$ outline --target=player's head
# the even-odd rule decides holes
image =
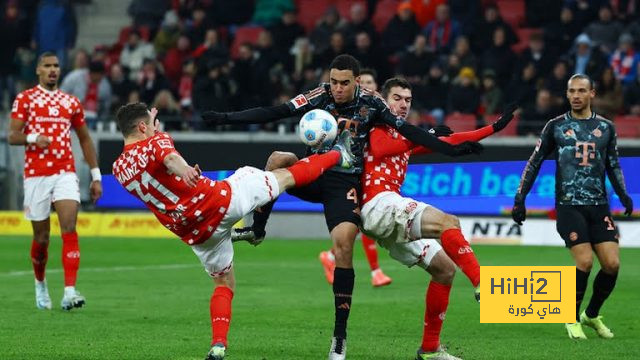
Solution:
[[[586,109],[590,109],[591,100],[595,97],[594,81],[587,75],[583,74],[576,74],[571,76],[567,84],[567,99],[568,99],[572,110],[580,112]]]
[[[40,85],[52,91],[57,85],[58,80],[60,76],[60,67],[58,59],[55,53],[49,52],[43,52],[38,58],[36,72],[38,76]]]
[[[341,104],[346,103],[353,100],[357,83],[360,75],[360,64],[355,58],[349,55],[344,54],[336,57],[330,65],[330,83],[331,93],[336,103]]]
[[[154,135],[158,127],[158,121],[154,116],[153,120],[151,114],[146,104],[138,102],[139,103],[130,103],[123,106],[117,111],[116,118],[117,123],[125,139],[133,137],[138,138],[145,139]]]
[[[370,69],[366,68],[361,70],[359,79],[359,83],[362,88],[372,91],[378,91],[378,85],[376,81],[377,75],[376,71],[374,69]]]
[[[406,119],[411,109],[412,95],[412,88],[410,83],[403,78],[397,77],[387,79],[382,88],[382,94],[389,106],[392,112],[398,116]]]

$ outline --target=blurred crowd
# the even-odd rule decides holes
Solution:
[[[65,71],[60,88],[79,97],[83,103],[91,126],[98,127],[110,120],[116,108],[129,101],[143,101],[157,108],[168,130],[207,130],[198,114],[206,110],[229,111],[281,103],[328,80],[327,66],[337,54],[348,53],[357,58],[364,68],[371,69],[379,84],[392,75],[403,75],[413,85],[414,99],[411,122],[425,126],[443,123],[459,114],[471,115],[479,126],[489,116],[499,114],[506,104],[517,101],[521,108],[517,134],[522,135],[538,134],[547,119],[566,111],[565,87],[568,77],[575,73],[586,73],[595,80],[597,93],[594,109],[610,120],[621,114],[640,115],[640,54],[636,50],[640,36],[640,0],[497,0],[524,3],[524,19],[506,22],[495,0],[473,0],[349,1],[348,11],[341,14],[331,1],[317,1],[328,4],[309,27],[301,25],[297,19],[312,0],[241,0],[227,1],[205,0],[132,0],[129,9],[131,25],[121,30],[118,40],[90,50],[75,48],[76,20],[72,4],[63,0],[0,1],[2,8],[0,64],[0,106],[6,107],[18,91],[35,83],[34,63],[38,53],[51,50],[58,54]],[[393,7],[383,26],[373,22],[380,1]],[[273,130],[272,124],[259,127],[239,127],[238,130]]]

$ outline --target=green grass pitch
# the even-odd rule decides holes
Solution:
[[[67,313],[58,308],[63,288],[60,260],[60,238],[52,237],[47,277],[54,307],[50,312],[35,309],[29,252],[30,238],[2,236],[0,240],[0,359],[203,359],[209,347],[210,327],[208,310],[212,284],[187,246],[174,239],[81,238],[82,257],[78,288],[87,298],[87,307]],[[275,360],[326,359],[333,321],[333,299],[331,289],[325,280],[316,255],[328,245],[328,241],[298,241],[268,240],[256,249],[245,243],[237,244],[235,263],[237,280],[228,353],[229,360]],[[617,286],[602,312],[616,336],[613,340],[600,340],[591,329],[585,329],[589,341],[577,342],[569,340],[562,324],[479,324],[479,308],[472,297],[472,288],[462,273],[457,273],[442,336],[451,353],[467,359],[640,359],[640,317],[637,307],[640,294],[640,249],[621,249],[621,274]],[[381,267],[395,280],[391,286],[374,290],[371,286],[368,266],[358,242],[355,251],[356,284],[349,326],[348,359],[412,360],[421,339],[425,292],[429,276],[421,270],[404,268],[381,251]],[[559,247],[474,246],[482,265],[572,265],[568,251]]]

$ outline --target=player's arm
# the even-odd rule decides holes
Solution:
[[[19,119],[11,118],[9,131],[8,136],[8,143],[11,145],[21,145],[34,144],[42,149],[47,148],[52,141],[50,137],[37,133],[25,134],[23,131],[25,124],[25,122]]]
[[[441,140],[450,144],[454,145],[461,144],[465,142],[477,142],[490,136],[495,133],[493,125],[489,125],[473,131],[454,133],[446,137],[440,137]],[[418,146],[413,148],[411,154],[414,155],[428,154],[434,152],[430,149],[422,146]]]
[[[187,185],[191,187],[195,187],[201,175],[201,171],[198,165],[196,163],[195,167],[191,167],[177,152],[172,152],[167,155],[163,158],[163,163],[171,173],[176,175],[183,179]]]
[[[523,171],[519,187],[515,195],[514,206],[512,212],[512,216],[515,222],[521,225],[526,218],[525,199],[533,184],[538,174],[543,161],[554,149],[555,143],[553,135],[554,122],[550,121],[546,125],[543,130],[535,148],[526,165]]]
[[[101,175],[98,163],[95,147],[86,124],[83,124],[75,128],[76,133],[83,153],[84,158],[91,170],[90,169],[92,180],[90,187],[90,195],[94,203],[101,197],[102,193]]]
[[[606,160],[606,171],[612,185],[621,202],[625,208],[625,215],[630,216],[633,211],[633,202],[626,189],[623,173],[620,165],[617,147],[617,136],[615,131],[615,127],[611,123],[611,136],[608,144]]]

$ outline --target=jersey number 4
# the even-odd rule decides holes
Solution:
[[[135,180],[126,186],[127,191],[135,191],[141,200],[146,203],[150,203],[160,210],[166,210],[166,205],[148,192],[149,187],[150,186],[154,188],[171,202],[174,204],[178,203],[179,199],[176,195],[160,183],[147,172],[145,170],[141,175],[141,183]],[[147,192],[145,193],[142,188],[144,188]]]

